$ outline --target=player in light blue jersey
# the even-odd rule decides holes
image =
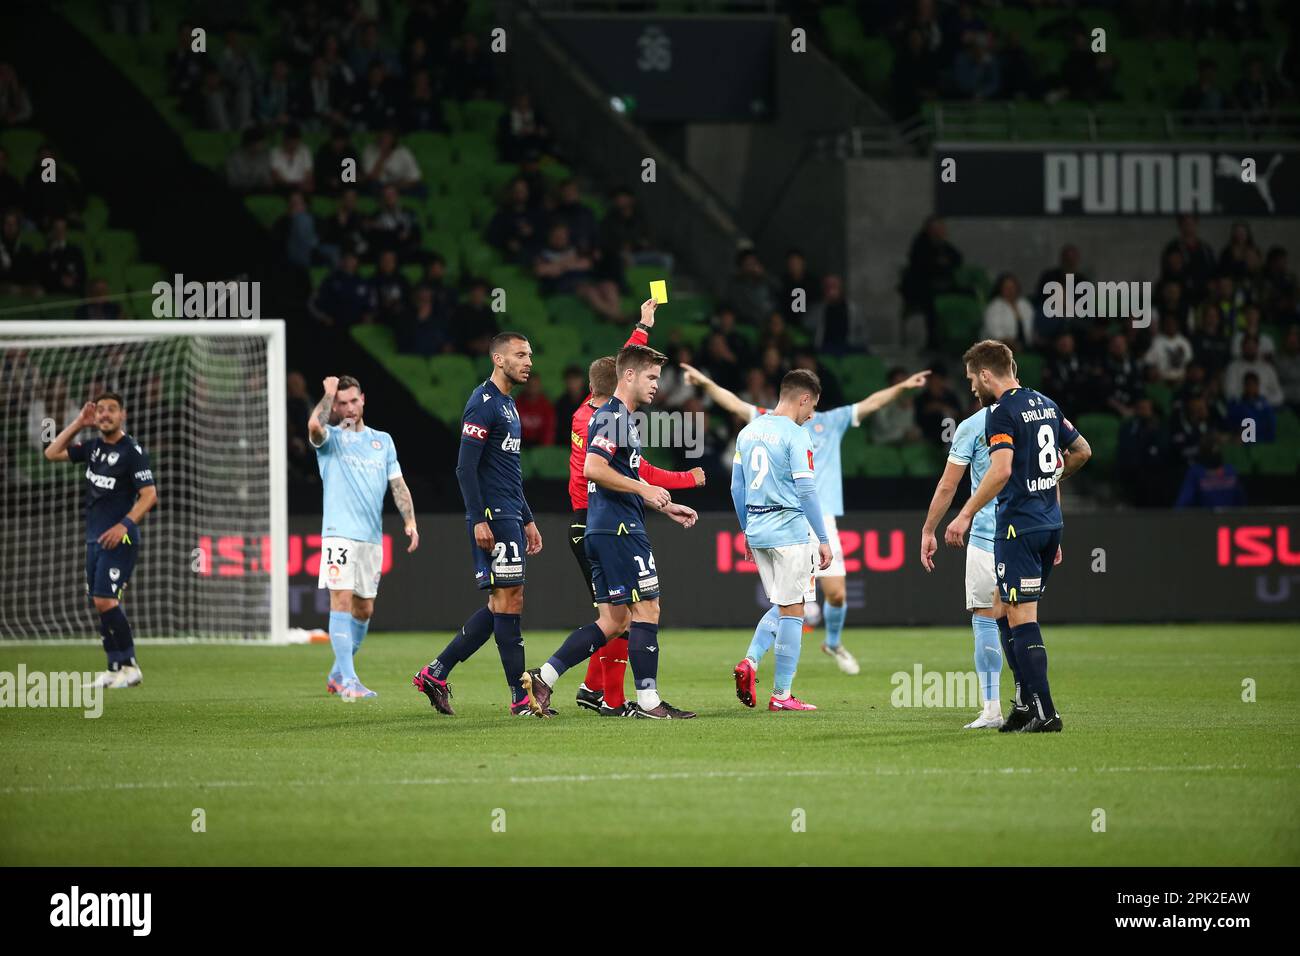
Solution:
[[[818,464],[815,483],[834,558],[828,568],[816,571],[816,578],[821,584],[825,601],[826,639],[821,649],[833,658],[843,673],[856,675],[860,669],[857,661],[842,643],[841,637],[847,613],[846,596],[846,569],[836,519],[843,515],[843,482],[841,468],[841,442],[849,429],[860,425],[864,419],[899,398],[906,390],[923,387],[930,371],[922,371],[892,386],[878,391],[855,403],[815,413],[802,425],[811,440],[813,452]],[[768,411],[743,400],[689,365],[682,365],[687,383],[704,388],[708,396],[723,409],[748,421]],[[775,634],[776,620],[774,615],[759,626]]]
[[[810,711],[818,708],[794,697],[790,691],[798,663],[804,620],[804,605],[815,598],[815,571],[830,567],[833,555],[815,481],[814,450],[810,433],[801,427],[812,416],[821,393],[821,383],[813,371],[798,369],[784,375],[777,407],[747,424],[737,437],[730,489],[748,553],[757,566],[764,590],[772,606],[764,620],[776,613],[776,631],[760,626],[746,655],[733,670],[738,698],[748,707],[755,707],[757,669],[768,647],[775,643],[776,668],[769,711]]]
[[[323,381],[325,393],[308,420],[309,439],[316,451],[323,488],[323,514],[319,587],[330,589],[329,633],[336,660],[327,681],[327,691],[349,701],[377,696],[358,681],[353,660],[365,637],[373,611],[383,563],[382,513],[385,490],[391,491],[409,540],[408,553],[418,548],[419,538],[411,496],[403,478],[392,438],[386,433],[364,425],[364,397],[356,378],[330,376]]]
[[[996,519],[996,502],[991,502],[977,513],[972,524],[966,556],[965,584],[966,608],[970,611],[974,642],[974,661],[980,684],[982,711],[973,721],[965,725],[966,729],[1000,728],[1004,722],[999,698],[1002,655],[999,622],[1007,619],[997,591],[993,554]],[[921,562],[926,571],[933,571],[937,542],[935,532],[939,522],[947,512],[964,473],[969,467],[971,492],[978,487],[989,466],[989,451],[985,433],[987,407],[982,407],[958,425],[953,435],[945,468],[936,487],[921,533]]]

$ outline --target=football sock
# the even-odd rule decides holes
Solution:
[[[777,632],[777,623],[780,616],[779,609],[776,605],[772,605],[764,616],[759,621],[748,649],[746,656],[757,666],[776,640]]]
[[[1046,720],[1056,715],[1047,678],[1048,659],[1038,622],[1029,622],[1013,628],[1013,635],[1022,670],[1025,675],[1030,692],[1025,701],[1036,709],[1039,716]]]
[[[1002,665],[1002,653],[999,628],[996,619],[973,614],[971,619],[974,637],[974,663],[980,682],[982,702],[996,701],[1000,698],[1000,673]]]
[[[341,674],[344,679],[357,680],[357,675],[353,666],[352,655],[353,638],[350,613],[342,611],[331,611],[329,617],[329,637],[335,656],[333,672]]]
[[[525,668],[525,658],[524,643],[521,632],[521,620],[518,614],[498,614],[493,615],[494,634],[507,683],[511,690],[513,703],[518,703],[527,697],[522,687],[521,676]]]
[[[658,624],[638,621],[632,624],[629,635],[628,646],[628,657],[634,677],[634,684],[637,690],[638,704],[645,709],[653,709],[661,702],[657,692],[658,638]]]
[[[779,619],[777,635],[774,648],[775,652],[776,666],[773,682],[774,693],[778,695],[789,693],[796,672],[801,646],[803,622],[803,617],[786,616],[782,615]]]
[[[587,668],[583,683],[587,689],[598,693],[603,691],[603,673],[604,669],[603,658],[603,652],[599,650],[592,654],[588,660]]]
[[[361,619],[351,616],[352,653],[354,657],[359,651],[368,631],[369,623],[369,619]]]
[[[112,639],[108,651],[110,670],[117,670],[112,664],[122,665],[131,664],[134,659],[133,637],[129,623],[120,605],[100,614],[102,628],[107,640]]]
[[[1017,658],[1012,629],[1008,617],[1004,615],[996,620],[1005,659],[1013,674],[1015,685],[1015,701],[1017,706],[1022,706],[1022,691],[1024,683],[1020,664]],[[1029,696],[1025,693],[1025,699]]]
[[[625,703],[624,686],[624,678],[629,656],[628,650],[629,646],[628,635],[624,633],[618,637],[609,640],[602,652],[596,655],[603,663],[603,679],[602,688],[607,706],[617,708]]]
[[[607,639],[597,623],[593,622],[573,631],[542,667],[542,677],[551,687],[555,686],[555,680],[566,671],[591,657],[606,644]]]
[[[102,645],[106,655],[108,670],[113,671],[117,670],[119,666],[116,659],[116,639],[101,613],[99,631],[102,638]]]
[[[494,615],[485,605],[476,610],[444,649],[429,665],[434,677],[445,681],[453,668],[474,654],[486,641],[492,633],[494,625]]]
[[[826,631],[826,645],[832,649],[840,647],[842,632],[847,615],[847,604],[835,605],[826,602],[824,606],[824,616]]]

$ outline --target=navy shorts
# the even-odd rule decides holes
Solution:
[[[592,569],[592,583],[596,602],[620,605],[655,599],[660,596],[659,582],[649,538],[639,534],[621,535],[610,533],[589,534],[585,538],[585,550]]]
[[[122,543],[112,550],[105,549],[96,542],[88,542],[86,546],[86,587],[88,596],[121,600],[137,560],[139,545]]]
[[[478,546],[474,537],[474,527],[479,521],[467,518],[468,537],[474,566],[476,586],[480,589],[500,588],[524,585],[526,558],[523,525],[519,519],[496,519],[488,522],[495,541],[494,549],[489,553]]]
[[[1061,541],[1061,529],[1044,529],[1016,535],[1008,540],[1004,534],[997,537],[994,543],[994,555],[999,591],[1002,601],[1009,604],[1037,602],[1042,596],[1053,568],[1056,553]]]

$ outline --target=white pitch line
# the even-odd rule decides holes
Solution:
[[[1094,773],[1200,773],[1253,770],[1263,772],[1300,770],[1300,765],[1256,767],[1240,764],[1130,767],[998,768],[911,768],[879,767],[860,770],[705,771],[486,777],[372,779],[348,781],[335,778],[290,781],[230,780],[200,781],[158,781],[38,786],[12,786],[0,788],[0,794],[50,794],[80,792],[186,789],[229,789],[273,787],[322,788],[343,786],[388,787],[398,786],[497,785],[645,782],[672,780],[738,780],[755,778],[780,779],[887,776],[1059,774]]]

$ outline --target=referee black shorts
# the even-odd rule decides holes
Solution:
[[[593,581],[592,568],[586,553],[584,541],[586,529],[587,513],[586,508],[573,511],[569,534],[569,541],[571,549],[578,563],[585,582],[595,605],[595,587]]]

